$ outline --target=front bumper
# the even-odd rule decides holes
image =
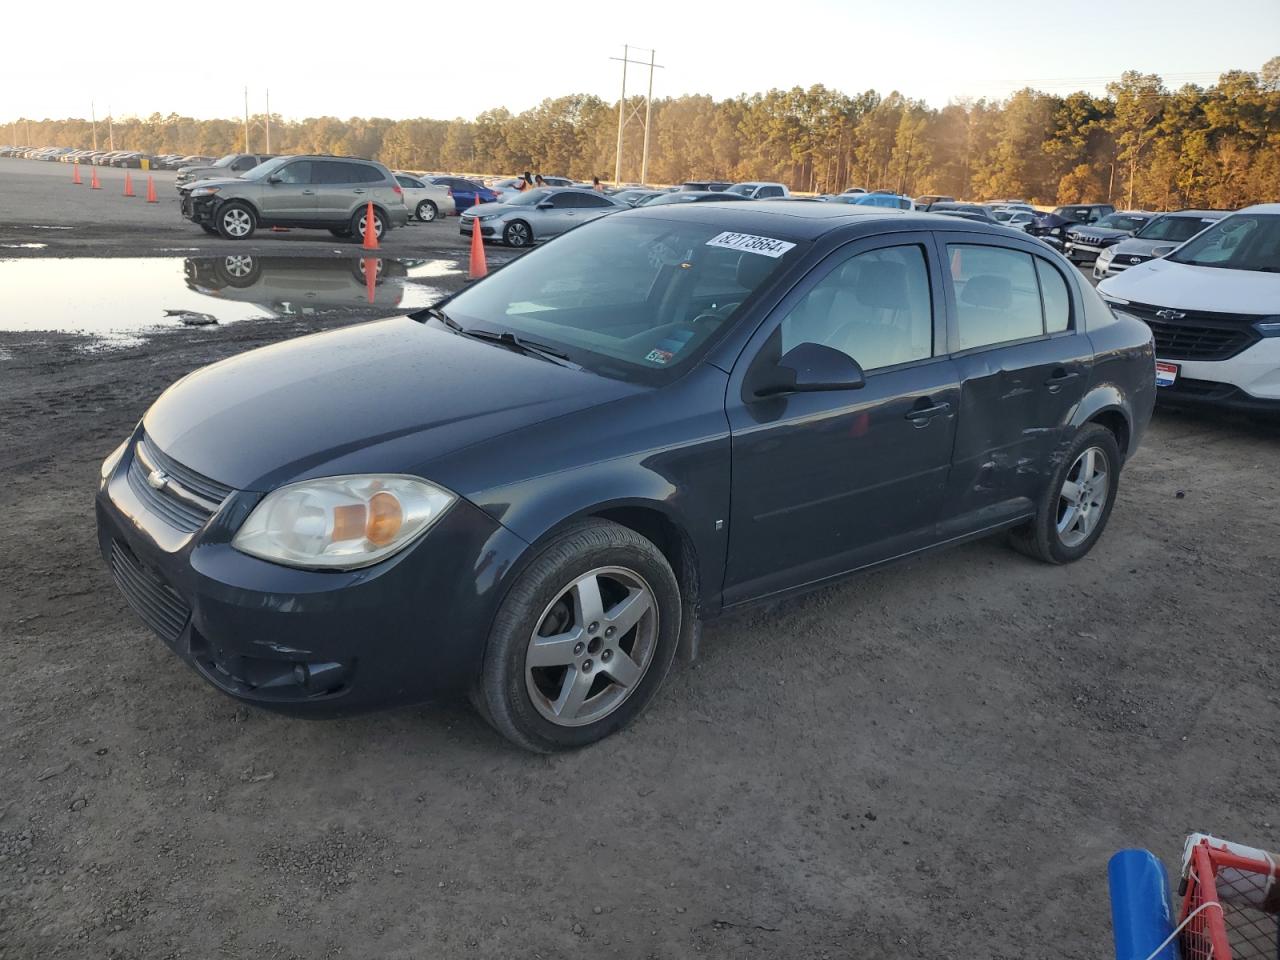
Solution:
[[[1068,239],[1064,242],[1063,247],[1065,255],[1074,262],[1085,263],[1095,261],[1106,245],[1091,245]]]
[[[229,541],[262,495],[234,491],[206,524],[188,536],[172,528],[136,494],[127,477],[135,451],[132,442],[95,499],[99,546],[117,584],[130,605],[175,653],[220,691],[245,702],[298,715],[322,716],[376,709],[467,689],[478,674],[490,626],[510,573],[527,544],[470,503],[459,499],[419,542],[381,564],[355,571],[305,571],[266,562],[235,551]]]
[[[497,235],[498,225],[493,221],[480,221],[480,233],[483,238],[491,238]],[[459,222],[459,229],[460,235],[470,237],[474,231],[475,218],[461,218]]]
[[[1205,361],[1167,359],[1179,365],[1179,375],[1173,386],[1158,389],[1157,396],[1163,403],[1200,406],[1211,406],[1248,412],[1280,412],[1280,337],[1265,337],[1227,360]]]
[[[217,197],[212,195],[195,197],[190,192],[181,192],[181,212],[183,217],[196,223],[213,225],[216,211]]]

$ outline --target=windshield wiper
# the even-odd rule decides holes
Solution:
[[[497,331],[464,327],[439,308],[434,306],[426,308],[428,315],[436,318],[460,335],[494,343],[514,349],[522,353],[575,369],[583,369],[580,365],[573,362],[568,355],[549,346],[520,337],[510,331]]]

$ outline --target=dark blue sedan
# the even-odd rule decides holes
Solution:
[[[448,187],[454,203],[456,212],[460,214],[478,203],[489,203],[494,202],[499,198],[496,192],[476,182],[466,178],[451,176],[433,176],[427,178],[430,182]]]
[[[1121,469],[1143,439],[1156,393],[1150,329],[1108,308],[1065,259],[1035,240],[970,220],[846,205],[760,201],[677,205],[628,210],[572,230],[423,312],[275,344],[198,370],[169,388],[103,465],[96,503],[100,548],[124,597],[169,647],[217,689],[254,705],[315,715],[417,701],[445,691],[468,691],[482,714],[511,741],[540,752],[585,745],[627,724],[652,700],[678,655],[695,656],[702,622],[751,603],[810,589],[872,566],[969,539],[1004,533],[1019,550],[1054,565],[1082,559],[1097,542],[1115,503]]]

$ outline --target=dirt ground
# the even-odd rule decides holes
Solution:
[[[359,319],[340,313],[156,333],[135,344],[92,349],[77,335],[0,332],[0,910],[0,958],[147,958],[719,957],[750,958],[1089,958],[1111,955],[1105,862],[1116,848],[1146,845],[1174,865],[1184,833],[1197,828],[1270,849],[1280,848],[1280,633],[1275,576],[1280,567],[1280,427],[1244,420],[1160,413],[1125,474],[1109,529],[1088,559],[1065,569],[1041,566],[991,541],[937,554],[709,626],[699,662],[677,668],[647,713],[634,726],[594,748],[545,759],[514,750],[460,703],[442,703],[341,721],[307,722],[244,708],[208,687],[152,637],[120,599],[96,550],[92,506],[98,466],[166,385],[199,365],[277,340]]]

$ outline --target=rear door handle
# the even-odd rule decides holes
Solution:
[[[1073,371],[1068,371],[1059,367],[1053,373],[1045,382],[1052,393],[1058,392],[1062,386],[1078,378],[1080,373]]]
[[[952,407],[949,402],[941,402],[925,407],[914,407],[905,415],[906,419],[914,422],[918,425],[922,425],[934,417],[948,413]]]

